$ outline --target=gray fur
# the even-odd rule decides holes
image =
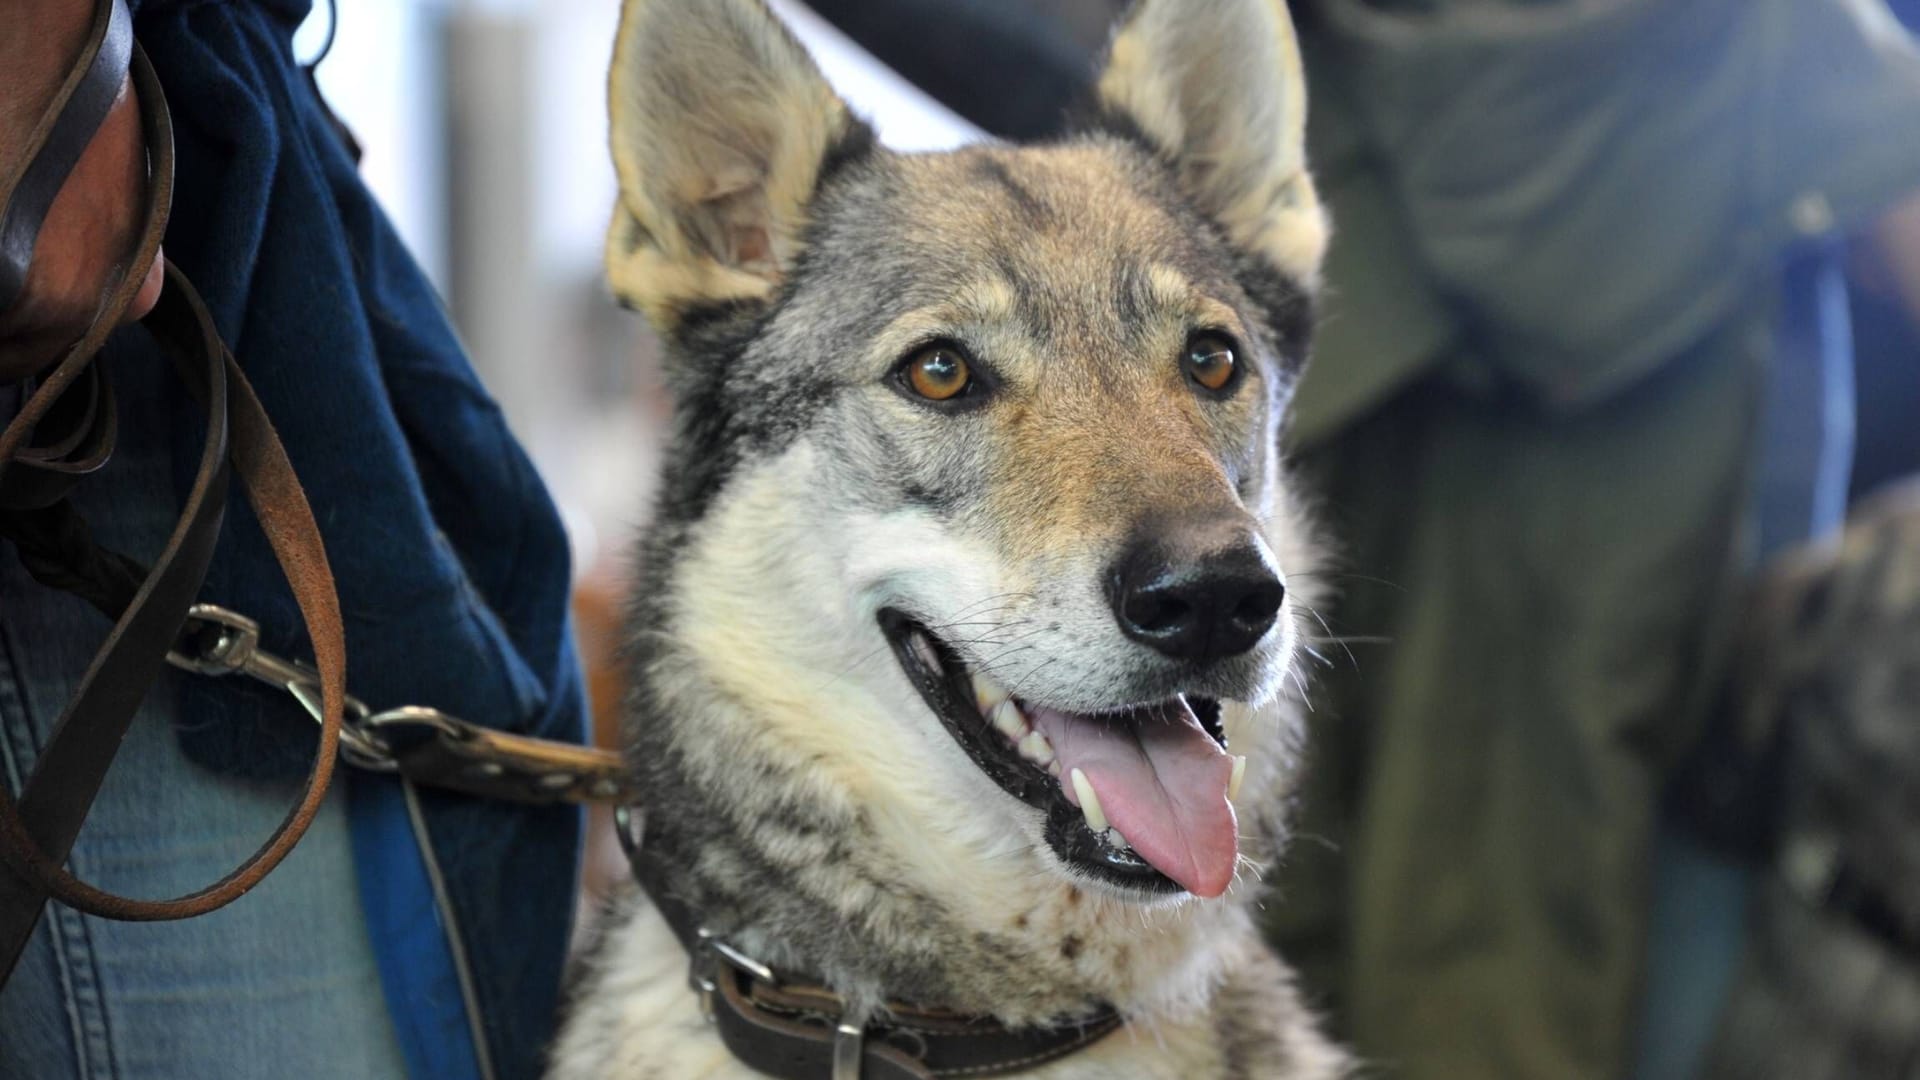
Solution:
[[[803,116],[831,135],[811,164],[768,151],[756,161],[768,196],[729,187],[724,209],[624,188],[659,160],[682,123],[711,126],[730,111],[696,86],[656,98],[626,82],[646,123],[625,131],[616,72],[616,142],[653,155],[626,168],[609,260],[616,288],[648,312],[665,335],[676,413],[661,499],[644,539],[630,622],[627,751],[646,797],[646,842],[673,870],[671,885],[717,933],[775,967],[809,974],[869,1007],[889,998],[994,1015],[1016,1025],[1072,1017],[1112,1001],[1135,1021],[1129,1031],[1040,1075],[1323,1078],[1345,1070],[1251,924],[1252,879],[1221,900],[1144,904],[1076,879],[1039,843],[1037,814],[988,783],[916,699],[873,618],[881,606],[909,611],[979,671],[1059,708],[1095,710],[1189,691],[1234,701],[1241,733],[1259,756],[1240,828],[1249,879],[1279,854],[1299,735],[1297,700],[1284,683],[1302,614],[1296,597],[1278,629],[1247,655],[1197,671],[1122,639],[1103,600],[1104,576],[1138,521],[1227,510],[1255,520],[1289,572],[1310,569],[1316,548],[1278,459],[1278,427],[1305,351],[1313,282],[1295,266],[1236,240],[1236,225],[1202,212],[1191,174],[1123,124],[1036,148],[979,147],[920,158],[885,153],[820,90],[782,32],[752,24],[753,0],[725,0],[711,16],[696,0],[629,0],[621,38],[631,51],[644,28],[696,33],[707,18],[779,63],[782,103],[740,103],[740,116]],[[584,969],[552,1074],[558,1078],[729,1075],[688,1019],[692,996],[655,978],[662,927],[643,903],[626,903]],[[892,377],[898,360],[934,338],[959,342],[994,395],[982,406],[954,414],[912,399]],[[1189,334],[1230,329],[1249,374],[1224,401],[1194,393],[1177,364]],[[677,255],[657,235],[712,236],[716,228],[749,241],[701,240]],[[799,177],[811,192],[783,212],[780,191]],[[764,261],[752,238],[761,230],[786,237]],[[733,61],[709,50],[702,62],[724,73]],[[1269,0],[1209,0],[1221,12]],[[1236,176],[1271,182],[1251,161]]]

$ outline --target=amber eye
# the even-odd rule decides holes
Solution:
[[[918,396],[933,401],[947,401],[956,398],[967,391],[972,381],[972,375],[968,362],[958,349],[950,345],[936,344],[923,348],[909,357],[902,371],[902,377],[907,386]]]
[[[1189,340],[1183,360],[1183,367],[1189,377],[1201,387],[1214,392],[1222,391],[1230,385],[1236,372],[1236,356],[1232,342],[1219,334],[1201,333]]]

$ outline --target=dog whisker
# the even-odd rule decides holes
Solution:
[[[1315,607],[1303,603],[1298,606],[1303,609],[1321,626],[1327,636],[1320,639],[1316,639],[1316,643],[1324,643],[1337,644],[1345,651],[1351,665],[1357,670],[1359,665],[1357,660],[1346,642],[1338,638],[1323,615]]]
[[[1009,689],[1009,694],[1014,697],[1021,697],[1024,690],[1038,674],[1057,661],[1059,657],[1052,657],[1028,671],[1025,677],[1014,686]]]
[[[1371,645],[1388,645],[1393,644],[1395,639],[1386,636],[1364,635],[1344,635],[1331,637],[1315,637],[1306,639],[1314,644]]]
[[[1023,592],[1004,592],[983,598],[949,613],[949,620],[956,620],[966,616],[983,614],[979,609],[990,611],[1003,610],[1017,606],[1021,601],[1034,599],[1034,594]],[[1001,601],[1006,601],[991,608],[984,607]],[[952,623],[935,623],[930,625],[949,625]]]
[[[1379,585],[1402,592],[1406,591],[1405,586],[1387,579],[1363,574],[1335,571],[1299,571],[1286,574],[1289,579],[1328,579],[1360,581]]]
[[[1314,712],[1314,706],[1304,676],[1298,667],[1290,666],[1284,676],[1292,679],[1298,691],[1300,699],[1310,713]]]
[[[1004,681],[1008,672],[1008,665],[1003,662],[1007,659],[1034,650],[1038,647],[1030,645],[1020,645],[1010,648],[997,655],[992,662],[984,662],[977,667],[980,672],[998,681]]]
[[[1037,627],[1032,630],[1015,636],[998,644],[1004,647],[1003,651],[978,661],[977,666],[984,670],[990,670],[1006,656],[1035,648],[1037,646],[1017,644],[1045,631],[1045,627]]]

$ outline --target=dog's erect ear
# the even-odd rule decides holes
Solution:
[[[1097,88],[1103,109],[1131,122],[1177,169],[1189,196],[1226,229],[1231,239],[1304,282],[1315,281],[1330,231],[1305,163],[1306,86],[1295,31],[1284,0],[1139,0],[1114,40]]]
[[[793,263],[817,183],[830,156],[867,133],[830,88],[807,54],[761,0],[625,0],[609,78],[611,145],[620,191],[608,237],[606,265],[610,285],[619,299],[643,311],[664,331],[692,305],[767,297]]]

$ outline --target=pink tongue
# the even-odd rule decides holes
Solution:
[[[1232,879],[1237,855],[1237,821],[1227,796],[1232,760],[1206,732],[1184,700],[1178,699],[1122,724],[1027,705],[1029,720],[1050,740],[1062,769],[1061,784],[1068,800],[1078,807],[1080,800],[1071,781],[1072,770],[1080,769],[1094,790],[1107,820],[1145,861],[1198,897],[1221,896]]]

